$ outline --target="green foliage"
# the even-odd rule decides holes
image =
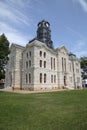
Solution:
[[[85,57],[81,57],[80,59],[81,63],[81,68],[83,68],[87,66],[87,57],[83,56]]]
[[[75,90],[77,91],[72,91],[54,92],[45,93],[27,94],[20,94],[4,92],[0,92],[0,130],[86,130],[87,128],[87,90]]]
[[[5,77],[5,67],[9,58],[8,57],[9,52],[10,54],[9,45],[10,43],[9,42],[4,34],[3,33],[0,37],[0,79],[6,78]]]

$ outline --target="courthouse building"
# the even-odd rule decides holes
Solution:
[[[11,53],[10,54],[8,63],[6,67],[6,73],[5,86],[7,87],[11,87],[15,89],[35,90],[57,89],[66,88],[74,89],[75,88],[79,88],[82,86],[81,75],[80,63],[79,59],[64,46],[59,47],[55,49],[53,43],[53,42],[51,39],[51,34],[50,25],[48,21],[42,20],[42,21],[38,23],[37,34],[36,38],[35,38],[31,41],[24,47],[16,44],[12,44],[10,48]]]

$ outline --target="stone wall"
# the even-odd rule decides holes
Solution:
[[[6,70],[6,82],[5,86],[8,87],[10,86],[15,88],[16,89],[38,90],[51,89],[67,88],[68,87],[75,88],[80,87],[82,86],[81,77],[80,61],[76,58],[72,59],[69,58],[69,51],[65,48],[67,47],[63,46],[54,50],[53,50],[49,48],[43,43],[36,40],[32,41],[32,42],[27,44],[25,48],[14,44],[14,45],[11,46],[11,50],[10,57]]]
[[[8,63],[6,67],[6,79],[5,77],[6,82],[5,87],[12,87],[16,89],[20,89],[21,85],[21,67],[22,53],[24,48],[21,47],[17,45],[13,44],[12,45],[10,49],[11,50]]]

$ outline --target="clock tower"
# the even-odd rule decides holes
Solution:
[[[44,20],[42,20],[42,21],[38,23],[37,36],[37,40],[38,40],[46,44],[49,48],[54,49],[52,40],[51,39],[51,33],[50,26],[49,22],[48,22]]]

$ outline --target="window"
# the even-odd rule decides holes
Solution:
[[[28,68],[28,62],[26,62],[26,68]]]
[[[53,83],[53,75],[51,75],[51,83]]]
[[[55,69],[55,57],[54,59],[54,71]]]
[[[40,67],[42,67],[42,60],[40,60]]]
[[[54,83],[56,83],[56,75],[54,75]]]
[[[29,60],[29,67],[31,67],[31,60]]]
[[[31,58],[31,51],[29,51],[29,55]]]
[[[55,58],[52,58],[51,56],[51,69],[54,69],[55,71]]]
[[[46,61],[44,61],[44,68],[46,68]]]
[[[52,56],[51,58],[51,70],[52,68]]]
[[[64,71],[63,64],[63,56],[62,59],[62,71]]]
[[[63,58],[62,56],[62,71],[66,72],[66,58]]]
[[[40,83],[42,83],[42,73],[40,73]]]
[[[29,72],[29,83],[31,83],[31,74]]]
[[[28,58],[28,53],[26,53],[26,57]]]
[[[66,59],[64,57],[64,70],[66,73]]]
[[[42,51],[40,51],[40,57],[42,57]]]
[[[46,58],[46,52],[44,52],[44,58]]]
[[[26,84],[28,81],[28,77],[26,73]]]
[[[44,74],[44,83],[46,83],[46,74]]]

